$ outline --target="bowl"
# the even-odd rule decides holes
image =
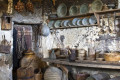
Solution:
[[[78,14],[78,10],[77,6],[73,5],[74,6],[71,6],[69,10],[69,14],[70,16],[77,15]]]
[[[57,13],[58,17],[65,17],[67,13],[67,6],[63,3],[62,3],[58,6],[57,10]]]

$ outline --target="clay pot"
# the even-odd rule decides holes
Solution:
[[[75,61],[77,57],[75,56],[77,56],[76,51],[76,49],[69,49],[69,61]]]
[[[39,69],[39,67],[40,59],[36,56],[34,52],[30,50],[28,50],[25,54],[24,52],[25,55],[21,60],[20,64],[22,68],[23,67],[32,67],[35,71],[35,69]]]

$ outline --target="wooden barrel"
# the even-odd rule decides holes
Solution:
[[[31,68],[20,67],[17,71],[17,80],[35,80],[34,77],[34,72],[33,68],[29,67]]]

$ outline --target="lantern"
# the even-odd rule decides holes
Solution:
[[[1,18],[2,22],[1,26],[1,30],[11,30],[12,26],[12,17],[5,14],[3,14],[3,16]]]

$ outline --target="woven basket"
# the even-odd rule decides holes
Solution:
[[[107,53],[105,54],[104,55],[105,61],[120,61],[120,53]]]

